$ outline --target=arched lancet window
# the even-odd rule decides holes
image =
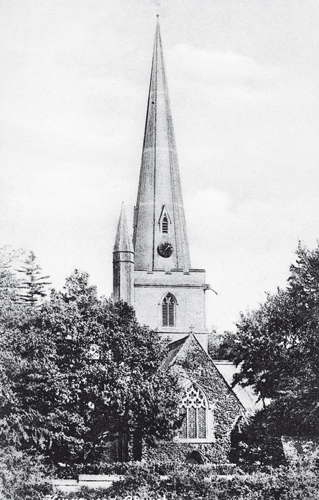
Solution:
[[[171,294],[167,294],[164,298],[162,304],[162,322],[163,326],[175,326],[176,316],[176,301],[175,297]]]
[[[207,439],[207,401],[205,396],[201,390],[195,385],[192,385],[186,388],[185,393],[182,399],[182,407],[185,412],[185,416],[183,422],[180,434],[181,439]]]
[[[168,218],[166,214],[165,214],[162,219],[162,233],[168,233]]]

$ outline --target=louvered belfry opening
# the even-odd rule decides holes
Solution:
[[[168,219],[166,214],[165,214],[162,221],[162,233],[168,233]]]
[[[162,304],[162,322],[163,326],[175,326],[176,306],[176,301],[175,297],[171,294],[167,294],[164,298]]]

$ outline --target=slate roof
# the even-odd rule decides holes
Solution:
[[[173,363],[177,356],[180,351],[185,344],[185,342],[188,338],[191,335],[187,334],[186,336],[180,339],[169,344],[168,348],[169,350],[168,354],[164,361],[161,367],[165,370],[169,368]]]

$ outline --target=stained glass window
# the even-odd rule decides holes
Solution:
[[[180,437],[183,439],[206,439],[207,435],[207,404],[206,399],[202,391],[196,385],[192,385],[186,388],[184,396],[182,400],[182,407],[185,411],[185,415],[180,432]]]
[[[206,437],[206,408],[201,407],[199,408],[198,409],[198,438],[202,438],[205,439]]]

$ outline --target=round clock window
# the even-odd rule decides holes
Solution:
[[[169,258],[172,255],[173,251],[173,246],[171,243],[167,242],[162,242],[164,243],[159,244],[157,248],[158,253],[161,257],[165,258]]]

